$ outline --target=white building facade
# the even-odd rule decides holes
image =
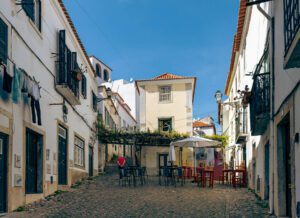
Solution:
[[[17,3],[13,1],[5,0],[0,2],[1,62],[0,78],[1,83],[0,110],[0,166],[1,170],[0,213],[14,210],[18,207],[44,197],[63,187],[68,186],[85,177],[95,175],[97,171],[97,153],[98,149],[95,125],[97,115],[94,105],[92,93],[97,93],[97,86],[94,80],[94,73],[85,50],[67,13],[62,1],[27,1],[28,4]]]
[[[270,213],[280,216],[295,217],[300,217],[300,191],[299,187],[300,181],[300,162],[296,159],[300,155],[299,142],[300,122],[299,118],[300,104],[300,92],[299,88],[300,76],[299,39],[300,35],[299,26],[300,17],[299,10],[299,0],[269,1],[250,1],[241,0],[240,5],[238,27],[235,37],[230,69],[226,85],[225,93],[229,98],[220,105],[220,116],[223,127],[223,134],[228,134],[231,147],[235,149],[237,156],[235,161],[238,166],[240,161],[245,161],[248,175],[248,186],[254,190],[261,198],[266,200],[269,204]],[[227,153],[227,162],[232,154]]]

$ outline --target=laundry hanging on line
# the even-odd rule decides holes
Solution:
[[[17,68],[16,64],[8,58],[9,62],[10,61],[8,65],[4,63],[0,59],[0,72],[3,71],[3,90],[8,93],[12,93],[12,99],[13,103],[18,104],[21,96],[21,93],[25,94],[29,97],[31,102],[32,122],[35,123],[37,122],[38,125],[42,125],[41,118],[41,114],[40,105],[39,101],[41,97],[40,91],[41,87],[34,77],[29,76],[25,70],[21,68]]]

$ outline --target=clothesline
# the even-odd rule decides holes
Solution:
[[[35,123],[37,122],[38,125],[42,125],[41,117],[41,113],[39,99],[41,98],[40,91],[41,87],[34,77],[29,76],[27,72],[23,68],[18,68],[16,64],[11,59],[7,57],[7,61],[8,59],[13,65],[4,65],[2,58],[0,61],[0,65],[3,66],[3,89],[6,93],[11,94],[13,103],[19,104],[20,99],[22,94],[27,95],[30,99],[30,103],[32,115],[32,122]]]

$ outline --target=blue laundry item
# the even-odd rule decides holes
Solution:
[[[12,97],[13,103],[17,104],[19,103],[19,99],[21,95],[21,89],[20,85],[21,77],[21,72],[17,69],[15,65],[14,66],[14,73],[13,82],[12,93]]]

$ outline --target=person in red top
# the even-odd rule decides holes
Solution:
[[[126,159],[122,156],[121,156],[117,159],[117,163],[119,167],[120,174],[120,178],[121,180],[124,175],[124,170],[126,162]]]

